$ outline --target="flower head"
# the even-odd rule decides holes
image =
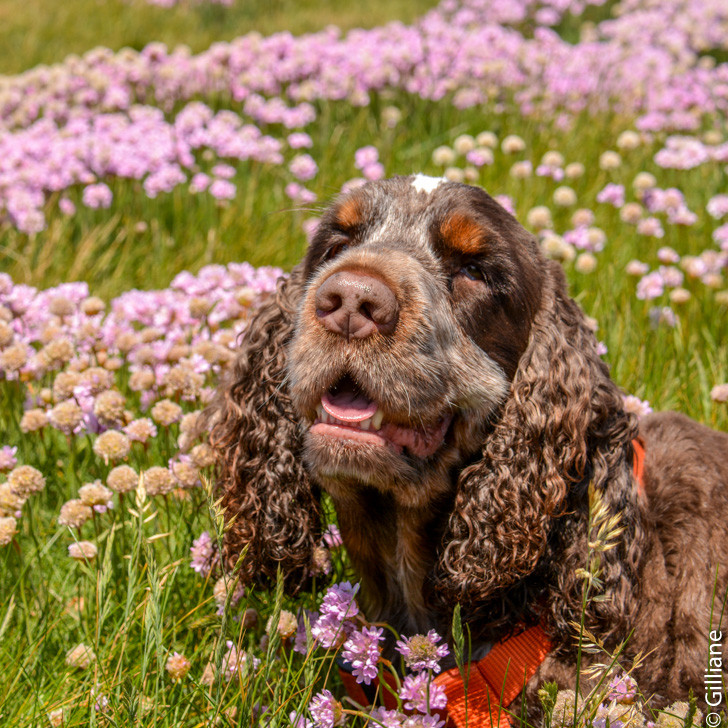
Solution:
[[[177,652],[173,652],[168,659],[166,663],[166,669],[172,680],[176,682],[181,680],[188,674],[190,667],[190,661],[183,655]]]
[[[353,674],[359,683],[369,684],[377,676],[379,659],[381,651],[380,642],[384,640],[382,628],[373,627],[365,627],[360,631],[353,631],[344,644],[341,656],[351,665]]]
[[[450,653],[446,644],[438,644],[442,639],[435,630],[430,630],[427,635],[418,634],[408,638],[400,639],[396,644],[396,649],[403,657],[408,668],[415,671],[420,671],[426,669],[432,670],[436,673],[440,671],[439,661]]]

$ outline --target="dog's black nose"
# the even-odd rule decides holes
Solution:
[[[377,332],[388,334],[393,332],[397,322],[399,309],[396,297],[390,288],[378,278],[361,272],[349,271],[340,271],[327,278],[317,291],[315,297],[316,313],[318,318],[327,329],[348,339],[355,338],[365,338]]]

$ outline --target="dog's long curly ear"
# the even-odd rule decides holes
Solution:
[[[313,551],[321,534],[320,504],[299,457],[300,435],[289,397],[285,390],[285,349],[294,329],[297,305],[304,284],[302,271],[297,267],[289,277],[279,281],[275,297],[261,307],[249,324],[230,375],[220,388],[208,416],[211,428],[209,438],[218,460],[217,483],[222,492],[228,528],[224,540],[224,566],[230,569],[246,547],[247,551],[239,574],[244,583],[274,581],[280,567],[289,591],[296,592],[309,578]]]
[[[514,585],[523,592],[524,579],[538,568],[543,577],[539,596],[520,594],[520,599],[543,599],[544,591],[553,588],[568,591],[560,596],[564,605],[574,598],[580,607],[580,584],[567,575],[585,564],[588,509],[587,488],[590,481],[603,491],[608,508],[616,511],[636,502],[630,471],[630,443],[635,434],[634,417],[625,413],[621,397],[597,351],[597,342],[580,308],[568,297],[562,268],[548,262],[542,305],[533,322],[528,346],[520,361],[503,414],[485,443],[481,459],[461,472],[454,507],[443,542],[444,546],[436,575],[436,588],[449,603],[459,602],[472,606],[492,600]],[[604,554],[606,587],[628,600],[625,591],[634,581],[629,557],[622,548]],[[566,611],[555,619],[566,629]]]

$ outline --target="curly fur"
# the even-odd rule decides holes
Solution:
[[[279,568],[290,591],[295,592],[309,580],[312,552],[321,534],[321,514],[317,489],[313,487],[300,459],[295,455],[300,438],[299,427],[285,388],[285,344],[293,331],[296,304],[302,288],[301,271],[294,271],[290,278],[279,281],[276,296],[262,306],[246,330],[238,355],[226,382],[219,388],[216,399],[209,411],[210,442],[218,454],[217,483],[222,492],[222,504],[228,517],[225,539],[226,549],[226,566],[232,568],[241,553],[245,555],[238,572],[243,582],[275,580]]]
[[[320,488],[332,497],[347,549],[362,584],[362,598],[370,619],[387,621],[400,631],[449,629],[454,604],[461,603],[478,649],[527,623],[541,622],[556,646],[528,688],[552,678],[569,687],[574,675],[573,624],[582,614],[582,581],[576,570],[586,565],[589,483],[599,491],[609,512],[620,516],[622,529],[615,547],[602,554],[603,595],[588,606],[585,625],[611,647],[634,631],[628,650],[652,652],[637,679],[663,699],[683,698],[689,686],[699,690],[712,606],[718,615],[728,580],[728,461],[728,438],[677,415],[654,415],[639,423],[624,410],[621,394],[598,354],[595,337],[584,314],[568,296],[561,267],[544,259],[534,238],[480,189],[454,184],[413,185],[410,177],[372,183],[336,201],[325,214],[305,259],[250,322],[234,366],[210,410],[211,441],[219,456],[219,482],[227,515],[226,562],[230,567],[243,551],[242,581],[271,581],[280,568],[292,593],[306,585],[321,530]],[[384,446],[353,446],[351,440],[313,435],[320,398],[345,375],[353,378],[397,426],[426,434],[436,421],[452,421],[436,454],[422,458]],[[397,330],[356,340],[325,328],[315,293],[331,276],[364,273],[380,280],[398,301]],[[632,473],[632,441],[639,432],[646,442],[646,497],[638,493]],[[689,533],[708,532],[704,546],[692,542]],[[712,605],[716,574],[719,599]]]

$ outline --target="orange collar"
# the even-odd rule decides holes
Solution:
[[[466,728],[466,691],[467,695],[467,724],[481,728],[510,728],[512,721],[507,709],[522,692],[525,686],[534,675],[551,650],[553,645],[541,625],[535,625],[518,634],[513,635],[495,644],[485,657],[478,661],[469,663],[464,668],[467,672],[467,692],[459,669],[455,667],[437,676],[434,680],[444,691],[448,698],[447,705],[441,716],[447,720],[446,728]],[[639,436],[632,441],[633,453],[633,471],[639,495],[645,495],[644,465],[645,459],[644,440]],[[371,698],[350,672],[340,669],[339,673],[350,697],[364,706],[371,702]],[[393,695],[386,689],[381,692],[386,707],[391,709],[397,707]],[[388,684],[392,676],[385,672]],[[390,687],[396,689],[393,679]]]

